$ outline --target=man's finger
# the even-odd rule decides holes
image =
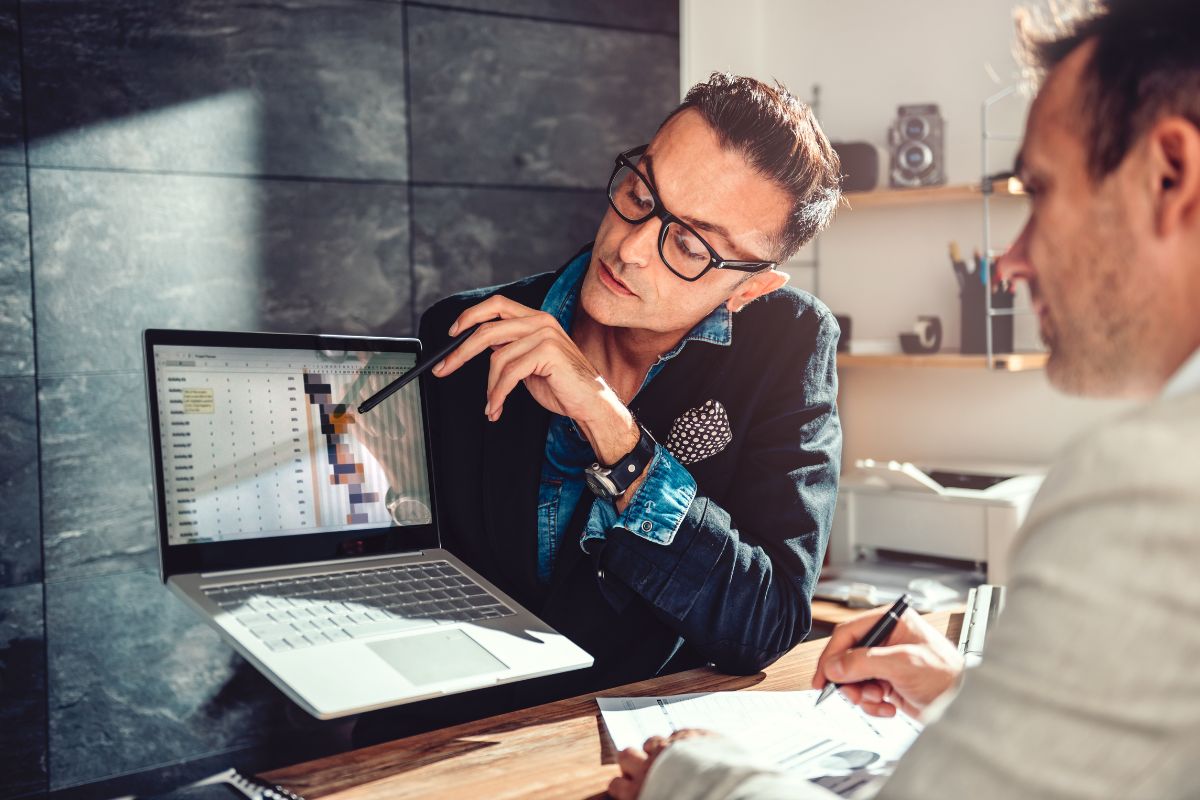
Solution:
[[[876,703],[881,702],[887,699],[890,690],[886,681],[877,681],[873,680],[857,684],[861,691],[863,702],[872,702]]]
[[[825,666],[828,661],[850,649],[867,634],[877,621],[885,614],[887,609],[878,609],[835,626],[827,644],[819,657],[812,683],[813,689],[822,689],[827,682]]]
[[[556,339],[556,332],[548,328],[538,328],[524,336],[507,344],[493,352],[488,376],[486,394],[490,398],[495,388],[499,377],[503,370],[511,363],[544,342]]]
[[[538,327],[533,322],[533,318],[527,317],[510,320],[492,320],[482,323],[476,331],[447,355],[439,364],[435,365],[432,371],[437,377],[445,377],[488,348],[506,344],[527,335]]]
[[[897,710],[896,706],[888,702],[863,702],[860,706],[864,712],[873,716],[888,718],[896,716]]]
[[[849,683],[851,684],[840,685],[838,691],[851,703],[859,706],[862,702],[862,686],[858,684]]]
[[[638,785],[631,780],[625,777],[615,777],[610,783],[607,789],[608,795],[616,800],[636,800],[638,789]]]
[[[669,744],[668,740],[661,736],[654,736],[647,739],[643,745],[643,749],[648,756],[653,758]],[[675,740],[675,735],[672,735],[671,740]]]
[[[519,382],[535,374],[541,374],[539,371],[545,363],[554,357],[555,351],[552,345],[544,341],[539,343],[528,352],[508,362],[497,376],[494,388],[488,395],[486,408],[490,420],[494,422],[499,419],[505,400]]]
[[[717,735],[712,731],[707,729],[691,728],[684,728],[676,731],[670,736],[669,741],[673,742],[685,739]]]
[[[509,319],[530,316],[542,313],[539,309],[531,308],[501,295],[497,294],[463,311],[450,327],[448,333],[452,336],[472,325],[494,319]]]
[[[636,781],[642,778],[647,768],[648,756],[644,751],[638,748],[630,747],[619,752],[617,756],[618,765],[624,775]]]
[[[828,661],[825,666],[826,677],[840,684],[858,683],[875,679],[888,680],[891,684],[904,683],[904,678],[908,677],[915,668],[912,650],[910,645],[851,649]]]

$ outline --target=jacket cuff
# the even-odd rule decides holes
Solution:
[[[654,455],[646,469],[646,477],[622,513],[618,514],[612,500],[598,499],[593,505],[580,541],[581,547],[586,551],[593,550],[589,543],[597,544],[606,538],[606,532],[612,528],[619,527],[641,538],[659,545],[670,545],[674,540],[697,492],[697,485],[691,473],[663,447],[656,444]]]

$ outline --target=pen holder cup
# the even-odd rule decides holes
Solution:
[[[966,286],[960,291],[961,311],[961,354],[985,354],[987,350],[986,327],[988,320],[985,293],[987,287],[980,283]],[[1013,353],[1014,329],[1014,318],[1009,314],[992,317],[992,353]],[[1014,295],[1012,291],[994,290],[991,294],[991,309],[1012,312]]]

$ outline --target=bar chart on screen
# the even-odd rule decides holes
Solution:
[[[417,390],[401,392],[389,413],[376,415],[368,421],[354,413],[353,403],[412,368],[412,355],[384,353],[370,354],[268,350],[230,354],[213,347],[205,352],[180,347],[178,352],[159,352],[159,411],[163,443],[164,483],[169,539],[174,543],[208,542],[429,521],[428,488]]]
[[[368,430],[345,399],[355,393],[352,384],[362,379],[361,371],[336,371],[326,367],[324,373],[304,372],[304,392],[313,411],[317,415],[315,431],[310,413],[308,434],[318,442],[314,448],[314,498],[319,518],[339,519],[348,525],[386,522],[388,518],[384,503],[387,478],[379,461],[373,458],[362,442],[370,438],[383,443],[396,441],[401,434],[401,423],[394,416],[382,415],[376,421],[379,430]],[[403,369],[388,377],[385,371],[379,370],[374,373],[389,380],[402,374]]]

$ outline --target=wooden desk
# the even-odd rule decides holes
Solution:
[[[825,626],[829,628],[862,614],[867,613],[872,609],[851,608],[842,603],[825,600],[814,599],[811,603],[811,608],[814,625]]]
[[[811,604],[814,627],[820,626],[829,629],[836,625],[871,611],[872,609],[851,608],[843,603],[833,601],[814,599]],[[965,603],[947,610],[949,613],[962,614],[965,610]]]
[[[447,728],[266,773],[262,777],[309,798],[334,797],[344,800],[419,798],[479,800],[503,798],[604,798],[607,784],[617,773],[613,749],[592,694]],[[706,667],[603,691],[606,696],[665,695],[700,691],[808,689],[824,640],[803,643],[762,672],[752,676],[727,676]],[[941,612],[926,617],[952,639],[956,639],[962,616]]]

